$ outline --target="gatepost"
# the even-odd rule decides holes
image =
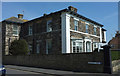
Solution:
[[[104,73],[108,73],[111,74],[112,72],[112,68],[111,59],[111,55],[110,46],[106,45],[104,46],[102,46],[104,54]]]

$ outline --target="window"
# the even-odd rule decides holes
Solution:
[[[78,31],[78,21],[76,20],[74,20],[75,31]]]
[[[48,20],[47,23],[47,32],[51,32],[52,30],[52,23],[51,25],[52,20]]]
[[[36,54],[37,52],[39,55],[40,51],[40,44],[38,42],[36,48],[37,46],[36,50]]]
[[[86,24],[86,33],[88,33],[88,24]]]
[[[91,48],[91,43],[92,42],[88,41],[86,43],[86,52],[91,52],[92,51]]]
[[[13,35],[18,36],[18,26],[17,25],[13,25]]]
[[[50,39],[48,40],[46,40],[46,54],[50,54],[49,53],[52,49],[52,40]]]
[[[96,35],[96,27],[94,27],[94,35]]]
[[[83,52],[83,43],[82,43],[80,39],[80,41],[78,40],[74,40],[73,43],[72,47],[73,51],[73,53],[78,53]]]
[[[29,35],[32,35],[32,26],[29,26]]]

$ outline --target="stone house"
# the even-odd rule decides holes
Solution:
[[[96,48],[100,49],[100,48],[106,41],[106,31],[107,30],[103,29],[103,25],[92,20],[77,13],[77,9],[71,6],[70,6],[66,9],[64,9],[59,11],[53,12],[49,14],[45,14],[42,16],[29,21],[23,23],[21,29],[20,37],[21,39],[25,39],[28,43],[31,55],[32,54],[53,54],[70,53],[74,53],[89,52],[93,52]]]
[[[107,43],[111,46],[111,50],[120,50],[120,32],[118,31],[117,30],[115,37],[114,37]]]
[[[23,19],[23,15],[22,14],[18,14],[18,18],[16,17],[11,17],[2,21],[1,24],[2,22],[2,47],[3,55],[8,55],[9,53],[9,49],[10,43],[16,39],[19,39],[19,35],[21,28],[22,23],[27,22],[25,21],[28,21]]]

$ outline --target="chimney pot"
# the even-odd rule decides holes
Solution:
[[[72,11],[77,13],[77,8],[73,7],[74,6],[69,6],[68,9]]]
[[[117,30],[115,37],[116,37],[120,36],[120,32],[118,31]]]
[[[45,16],[48,14],[44,13],[44,17]]]
[[[23,19],[23,14],[18,14],[18,18],[21,19]]]

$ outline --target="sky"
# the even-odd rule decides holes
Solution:
[[[116,2],[3,2],[2,5],[2,20],[6,19],[13,16],[17,17],[17,14],[24,14],[24,19],[30,20],[36,18],[40,17],[41,16],[45,13],[48,14],[52,12],[58,11],[64,9],[69,7],[67,6],[72,6],[78,9],[78,12],[79,14],[91,19],[99,23],[104,25],[104,27],[107,31],[107,42],[114,37],[116,32],[118,29],[118,3]]]

